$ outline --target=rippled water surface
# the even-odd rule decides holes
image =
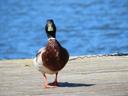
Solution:
[[[33,58],[38,49],[46,45],[47,41],[46,35],[44,31],[44,26],[48,18],[52,18],[55,22],[57,27],[57,38],[63,46],[68,49],[71,55],[84,55],[105,54],[109,54],[119,52],[121,53],[128,52],[128,0],[46,0],[48,1],[42,0],[0,0],[0,59],[23,58]]]

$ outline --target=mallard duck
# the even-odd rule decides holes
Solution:
[[[37,53],[35,58],[34,59],[34,64],[37,69],[43,74],[44,80],[44,84],[45,88],[49,88],[58,86],[58,79],[57,81],[58,72],[65,66],[68,61],[69,57],[69,54],[67,50],[61,46],[61,44],[57,41],[56,36],[56,27],[53,20],[52,19],[48,19],[50,20],[47,20],[47,25],[46,23],[45,30],[48,38],[48,42],[46,46],[46,47],[40,49]],[[55,79],[53,83],[48,83],[48,82],[47,78],[46,73],[49,74],[53,74],[57,75],[55,77]]]

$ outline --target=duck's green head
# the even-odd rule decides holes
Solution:
[[[52,19],[48,19],[45,27],[45,30],[48,37],[49,38],[53,37],[54,39],[56,36],[56,27],[53,20]]]

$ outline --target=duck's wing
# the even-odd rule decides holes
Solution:
[[[40,49],[39,50],[36,55],[37,56],[33,59],[34,65],[40,72],[43,68],[43,66],[42,55],[45,51],[45,47],[44,47]]]
[[[41,47],[43,48],[40,48],[36,54],[36,58],[37,57],[42,53],[44,53],[45,49],[45,47]]]
[[[42,59],[42,55],[45,51],[45,47],[44,47],[40,49],[39,49],[34,59],[33,60],[35,63],[39,63],[37,62],[42,63],[43,63]]]

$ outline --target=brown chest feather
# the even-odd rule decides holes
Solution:
[[[46,48],[46,51],[42,54],[42,58],[44,65],[45,66],[51,70],[54,71],[58,71],[62,69],[65,65],[67,62],[69,58],[69,55],[66,49],[62,47],[61,46],[57,40],[50,40],[49,39],[48,44]]]

